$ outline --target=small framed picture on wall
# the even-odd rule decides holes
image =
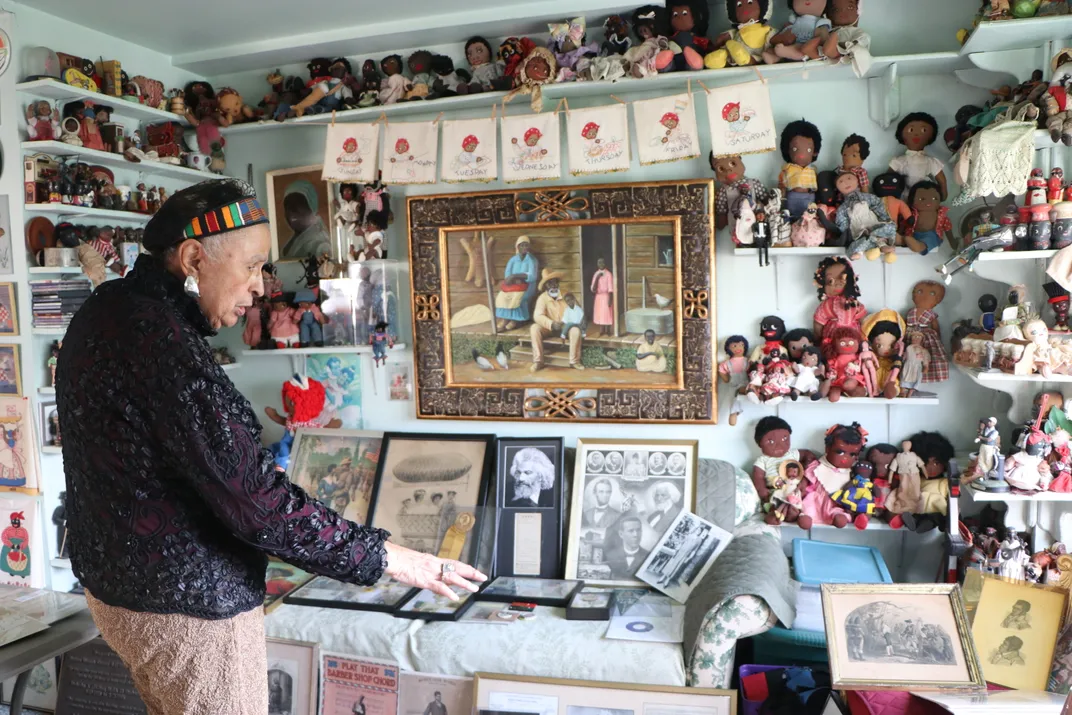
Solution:
[[[16,290],[15,283],[5,282],[0,284],[0,335],[11,335],[15,336],[19,335],[19,330],[16,301]]]
[[[21,396],[22,390],[20,359],[20,349],[18,345],[12,344],[0,345],[0,395],[8,395]]]
[[[61,447],[61,435],[59,425],[59,419],[56,401],[52,399],[50,400],[44,400],[39,403],[39,433],[41,442],[41,446],[52,447]]]
[[[332,192],[327,182],[322,180],[322,166],[317,165],[269,171],[266,178],[268,194],[267,206],[272,236],[272,246],[271,255],[274,262],[298,261],[314,255],[319,256],[324,253],[333,254],[333,217]]]
[[[497,498],[499,502],[494,576],[528,576],[556,579],[562,576],[562,541],[564,496],[564,451],[562,438],[499,438],[497,442]]]

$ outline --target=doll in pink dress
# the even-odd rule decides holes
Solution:
[[[593,324],[599,326],[600,336],[611,335],[613,323],[612,297],[613,291],[613,275],[606,267],[604,259],[600,257],[597,261],[597,269],[592,278],[590,289],[595,297],[593,311]]]
[[[865,306],[859,301],[860,293],[855,274],[850,261],[844,256],[833,256],[821,260],[814,275],[814,281],[817,287],[820,303],[813,316],[813,332],[823,343],[835,327],[850,327],[860,330],[861,322],[867,314]]]
[[[299,328],[297,310],[291,307],[285,296],[282,292],[276,292],[271,299],[271,311],[268,318],[268,329],[270,338],[277,348],[287,348],[295,346],[299,341]]]
[[[850,425],[835,425],[826,432],[824,456],[807,466],[805,473],[806,486],[802,512],[812,518],[813,524],[833,525],[841,529],[850,523],[850,515],[835,503],[831,495],[846,486],[850,482],[852,466],[858,461],[866,443],[867,432],[857,423]]]

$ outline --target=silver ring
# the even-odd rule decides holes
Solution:
[[[447,575],[455,572],[456,568],[454,564],[449,562],[444,562],[441,566],[441,574],[440,576],[441,580],[446,580]]]

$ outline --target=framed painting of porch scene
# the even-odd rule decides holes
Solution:
[[[423,418],[532,419],[597,421],[714,422],[714,269],[711,182],[700,180],[650,184],[617,184],[555,190],[507,191],[411,198],[408,203],[416,341],[418,416]]]

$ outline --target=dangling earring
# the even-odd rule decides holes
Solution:
[[[197,278],[192,275],[188,275],[185,280],[184,285],[184,292],[192,298],[199,298],[200,294],[198,282]]]

